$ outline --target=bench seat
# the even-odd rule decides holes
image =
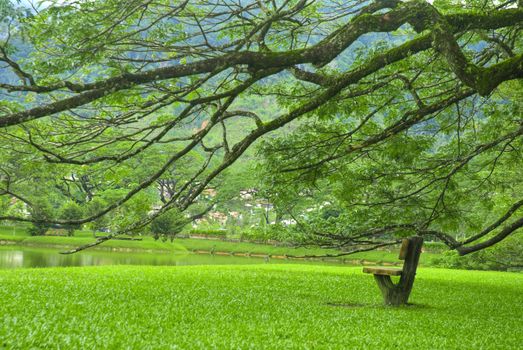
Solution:
[[[365,267],[363,270],[364,273],[367,273],[377,275],[400,276],[402,275],[402,269],[397,268],[383,267]]]

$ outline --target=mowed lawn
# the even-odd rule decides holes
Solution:
[[[411,298],[414,305],[397,309],[381,306],[381,296],[371,276],[362,274],[361,267],[342,267],[290,265],[256,265],[250,266],[129,267],[125,266],[0,270],[0,348],[27,349],[52,348],[79,349],[349,349],[521,349],[523,342],[523,274],[432,269],[420,269]]]

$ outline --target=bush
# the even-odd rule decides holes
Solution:
[[[45,233],[49,230],[50,226],[49,224],[45,223],[33,223],[28,229],[28,233],[32,236],[38,236],[45,235]]]
[[[284,242],[290,242],[293,236],[290,228],[281,225],[275,224],[277,225],[267,225],[263,227],[255,227],[248,229],[242,230],[240,238],[242,240],[246,240],[258,242],[267,242],[271,240],[275,241]]]
[[[52,207],[50,203],[46,199],[42,198],[38,198],[33,201],[32,205],[29,209],[29,212],[33,220],[41,220],[43,221],[52,219]],[[45,222],[41,222],[37,223],[33,223],[28,229],[28,231],[31,236],[35,236],[44,235],[49,229],[51,225]]]
[[[69,201],[64,204],[61,209],[61,219],[66,220],[78,220],[82,218],[83,214],[82,207],[75,202]],[[63,226],[66,230],[68,236],[74,236],[74,231],[81,228],[81,224],[68,224]]]
[[[200,235],[213,237],[217,237],[224,238],[228,236],[228,231],[223,229],[193,229],[189,231],[190,234],[195,235]]]
[[[187,222],[181,213],[173,209],[155,218],[151,223],[150,228],[155,240],[161,238],[165,241],[169,236],[172,241],[176,235],[183,229]]]
[[[450,268],[474,270],[489,270],[506,271],[523,270],[523,237],[514,235],[491,247],[465,256],[459,256],[457,252],[453,251],[444,252],[439,258],[434,259],[433,263],[437,266],[441,267]]]
[[[87,215],[91,216],[97,214],[107,207],[107,202],[101,198],[95,197],[88,203],[87,208]],[[97,231],[101,231],[105,229],[109,226],[109,215],[103,215],[88,223],[88,228],[92,230],[94,237]]]

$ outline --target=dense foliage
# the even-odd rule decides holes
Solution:
[[[186,222],[181,214],[175,210],[171,210],[171,211],[163,215],[158,217],[153,220],[150,226],[151,231],[153,235],[156,239],[161,238],[165,241],[169,236],[172,242],[175,235],[181,231]]]
[[[439,240],[463,255],[489,247],[512,235],[523,226],[520,170],[521,166],[523,47],[522,34],[523,12],[521,1],[438,0],[431,4],[422,0],[334,1],[330,0],[248,1],[244,2],[103,0],[74,2],[44,1],[38,9],[24,10],[22,3],[1,0],[0,5],[0,61],[2,65],[0,113],[1,140],[0,165],[0,220],[31,221],[39,235],[50,225],[105,227],[112,232],[92,244],[101,243],[119,234],[143,232],[150,223],[169,212],[179,213],[188,224],[231,196],[231,178],[242,179],[233,167],[264,139],[262,170],[240,182],[242,187],[261,184],[263,196],[273,202],[277,220],[295,220],[300,243],[326,245],[358,250],[396,244],[401,236],[415,234]],[[204,198],[205,190],[223,188],[217,197]],[[261,227],[272,222],[267,214]]]
[[[448,268],[461,269],[484,270],[513,271],[523,271],[523,237],[517,235],[507,239],[503,242],[489,249],[479,251],[463,257],[458,256],[455,252],[446,252],[432,261],[433,265]]]

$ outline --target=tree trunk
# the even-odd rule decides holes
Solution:
[[[408,239],[409,243],[401,276],[397,285],[393,283],[390,276],[386,275],[374,275],[376,281],[383,295],[385,305],[398,306],[407,304],[411,292],[415,277],[423,242],[423,237],[412,237]]]
[[[373,275],[382,293],[384,300],[385,305],[398,306],[407,304],[408,299],[410,294],[410,290],[402,289],[399,284],[395,286],[392,281],[390,276],[384,275]]]

